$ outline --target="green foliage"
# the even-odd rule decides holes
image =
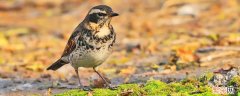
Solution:
[[[209,73],[206,73],[202,76],[199,78],[199,81],[203,84],[207,84],[209,82],[207,81],[211,81],[210,80],[213,76],[214,74],[211,72],[207,72]]]
[[[150,95],[159,95],[160,92],[162,95],[166,95],[171,93],[170,92],[173,90],[169,87],[168,87],[166,83],[156,80],[151,80],[147,82],[144,88],[145,91],[146,89],[147,94]]]
[[[138,96],[142,95],[151,96],[165,96],[169,95],[174,96],[212,96],[219,96],[217,95],[212,93],[212,89],[209,86],[205,85],[198,86],[199,82],[197,79],[186,79],[180,82],[173,82],[168,84],[158,80],[150,80],[144,85],[146,86],[140,86],[137,84],[123,84],[118,87],[117,90],[104,89],[100,88],[94,89],[94,91],[90,93],[94,95],[92,96],[120,96],[124,94],[128,96]],[[72,90],[59,94],[55,95],[57,96],[83,96],[87,95],[88,92],[77,90]]]
[[[240,85],[240,76],[234,76],[231,80],[228,85],[232,86],[231,85],[233,86],[234,85],[239,87]]]
[[[118,90],[102,89],[96,89],[93,91],[93,95],[96,96],[116,96],[118,94]]]
[[[133,96],[138,96],[142,94],[145,94],[145,90],[141,88],[138,84],[122,84],[124,85],[120,85],[118,89],[118,91],[122,92],[121,91],[133,90],[133,93],[130,94]]]

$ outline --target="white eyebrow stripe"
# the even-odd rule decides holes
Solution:
[[[89,13],[89,14],[98,13],[107,13],[104,11],[99,10],[101,9],[92,9]]]

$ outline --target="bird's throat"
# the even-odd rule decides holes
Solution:
[[[102,38],[110,34],[111,32],[108,26],[104,26],[100,28],[95,34],[97,37]]]
[[[91,29],[91,30],[95,30],[93,32],[94,35],[100,38],[104,37],[110,34],[111,33],[109,28],[109,24],[111,23],[104,22],[104,24],[103,25],[90,22],[89,25]]]

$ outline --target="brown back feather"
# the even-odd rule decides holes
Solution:
[[[62,55],[62,57],[65,56],[69,55],[76,47],[76,43],[78,43],[76,41],[80,35],[80,32],[78,31],[74,31],[74,32],[69,39],[66,46]]]

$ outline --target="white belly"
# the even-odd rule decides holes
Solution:
[[[72,55],[70,59],[71,59],[70,61],[71,65],[75,68],[82,67],[95,67],[101,64],[107,59],[111,52],[106,48],[102,48],[98,50],[96,50],[96,49],[92,51],[90,50],[81,52],[78,50],[74,50],[76,51],[72,53],[74,54],[70,54]]]

